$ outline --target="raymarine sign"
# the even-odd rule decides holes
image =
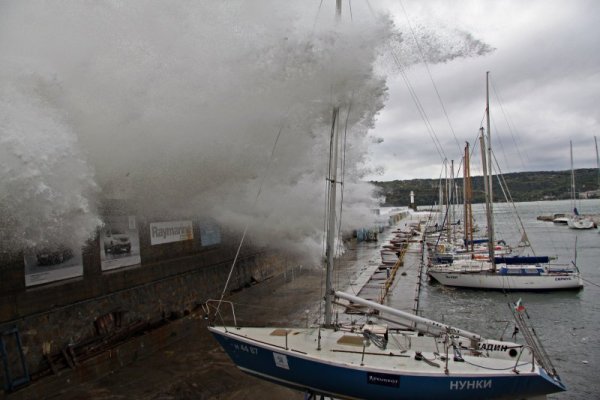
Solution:
[[[180,241],[190,240],[193,239],[193,228],[192,221],[171,221],[167,222],[162,222],[150,223],[151,245],[155,245]]]

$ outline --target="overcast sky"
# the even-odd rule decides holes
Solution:
[[[409,66],[406,73],[448,158],[460,160],[460,147],[468,140],[472,145],[481,123],[485,108],[485,73],[490,70],[493,87],[491,91],[492,134],[495,154],[504,172],[570,169],[569,140],[573,141],[575,168],[596,168],[594,136],[600,136],[600,2],[595,0],[559,1],[540,0],[536,1],[509,0],[503,1],[391,1],[387,5],[406,41],[414,41],[410,30],[418,32],[420,26],[453,28],[471,33],[474,37],[495,49],[487,55],[454,59],[445,63],[427,63],[455,134],[451,130],[424,63]],[[380,145],[372,148],[373,165],[384,168],[383,174],[368,176],[374,180],[384,180],[438,177],[441,170],[441,159],[401,76],[397,74],[388,77],[389,98],[372,133],[385,141]]]

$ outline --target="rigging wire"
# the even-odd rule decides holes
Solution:
[[[428,64],[426,60],[421,46],[417,38],[405,8],[403,4],[402,0],[400,0],[400,6],[405,17],[412,36],[416,44],[421,60],[424,65],[433,87],[447,121],[448,125],[456,143],[460,154],[461,147],[454,130],[449,117],[438,89],[436,85],[432,75]]]
[[[316,14],[314,20],[313,25],[311,31],[311,36],[313,35],[315,30],[318,19],[323,3],[324,0],[321,0]]]
[[[513,200],[513,199],[505,179],[504,175],[501,170],[500,166],[494,152],[492,152],[492,158],[495,163],[498,170],[497,176],[496,176],[500,187],[504,195],[505,199],[512,207],[515,213],[517,219],[522,230],[522,236],[528,237],[522,220]],[[531,250],[534,256],[536,256],[535,251],[527,239],[528,246]]]
[[[490,80],[491,84],[494,94],[502,112],[514,145],[516,149],[518,156],[522,166],[525,167],[525,164],[523,156],[520,151],[520,147],[517,142],[517,137],[515,136],[515,132],[512,126],[511,127],[511,122],[509,116],[505,110],[500,95],[496,89],[494,82],[491,78]]]
[[[341,254],[343,250],[342,229],[342,219],[344,199],[344,187],[346,168],[347,141],[348,125],[349,117],[351,112],[353,101],[354,96],[354,92],[352,92],[350,102],[349,101],[346,117],[345,119],[344,134],[342,142],[342,159],[340,167],[341,169],[341,178],[339,179],[340,187],[340,207],[338,223],[338,243],[339,249],[338,254]],[[338,283],[339,283],[339,275],[340,273],[339,268],[335,269]]]
[[[252,209],[256,209],[262,190],[264,184],[270,170],[274,157],[275,152],[285,124],[289,110],[286,113],[286,118],[284,118],[279,129],[273,144],[266,168],[259,185],[257,193],[252,206]],[[236,253],[233,261],[226,281],[217,306],[215,314],[219,314],[220,307],[222,303],[230,281],[239,256],[249,227],[250,221],[247,221],[244,228],[243,233],[236,251]]]
[[[431,123],[430,122],[426,112],[419,99],[402,65],[395,54],[392,50],[392,56],[398,67],[401,75],[403,79],[411,97],[426,127],[428,133],[433,142],[437,152],[441,160],[447,159],[448,158],[445,154],[443,147]]]
[[[425,125],[427,131],[434,145],[439,156],[442,161],[447,158],[440,141],[431,123],[430,122],[426,112],[420,101],[418,96],[411,83],[405,71],[405,69],[395,53],[393,48],[390,47],[390,53],[403,79],[411,97],[417,109],[419,114]],[[372,16],[375,17],[375,13],[369,1],[367,0],[367,5]]]
[[[351,0],[348,0],[348,5],[350,16],[350,20],[353,21],[353,16],[352,11]]]
[[[586,279],[582,278],[581,279],[587,283],[591,284],[592,285],[600,288],[600,285],[596,283]]]
[[[405,69],[395,53],[393,48],[390,47],[390,53],[396,65],[414,103],[417,108],[419,114],[425,125],[427,131],[436,149],[441,161],[450,158],[445,155],[444,149],[434,128],[429,119],[425,110],[409,79]],[[415,42],[419,51],[421,59],[425,66],[441,106],[454,138],[460,150],[460,146],[453,128],[438,90],[425,59],[422,49],[415,34],[405,9],[401,1],[401,6]],[[368,0],[367,4],[372,16],[375,17],[375,14]]]
[[[514,145],[516,149],[518,157],[521,162],[521,166],[524,170],[526,166],[518,144],[518,137],[515,136],[515,130],[510,126],[515,124],[510,122],[510,116],[505,109],[501,98],[499,92],[496,88],[494,81],[490,73],[490,82],[495,96],[503,115]],[[565,245],[568,241],[564,240],[559,243],[556,242],[554,235],[548,235],[548,236],[553,248],[569,248]],[[503,143],[500,135],[495,135],[499,144],[500,144],[506,165],[510,165],[507,159],[507,153],[505,152]],[[541,207],[538,200],[536,201],[537,209],[541,211]],[[499,131],[494,120],[494,128],[497,133]],[[497,159],[495,163],[499,166]],[[526,157],[527,153],[525,153]]]

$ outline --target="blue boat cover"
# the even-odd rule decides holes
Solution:
[[[498,264],[519,265],[520,264],[528,264],[549,263],[549,256],[511,256],[509,257],[495,257],[495,262]]]

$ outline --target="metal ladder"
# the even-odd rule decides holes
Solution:
[[[14,390],[20,386],[29,383],[30,377],[23,352],[22,345],[18,328],[14,327],[0,333],[0,354],[4,368],[5,384],[5,390],[9,392]],[[19,368],[22,375],[18,376],[13,376],[11,367],[15,367],[11,362],[7,348],[7,341],[9,338],[13,338],[16,344],[16,348],[18,352],[18,359],[16,367]],[[11,360],[14,361],[14,356]]]

